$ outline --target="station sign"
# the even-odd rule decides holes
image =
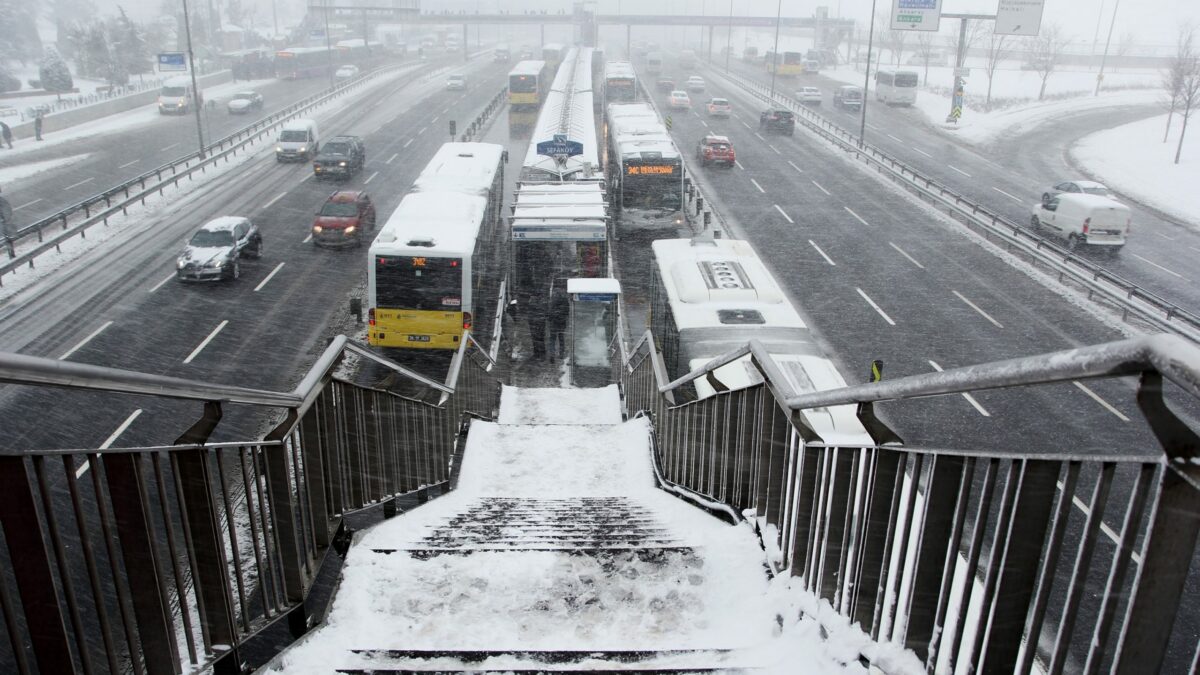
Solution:
[[[1035,36],[1039,34],[1044,7],[1044,0],[999,0],[993,33],[1006,35]]]
[[[565,134],[555,134],[553,140],[540,142],[536,144],[536,150],[539,155],[548,156],[552,157],[557,156],[567,157],[581,155],[583,152],[583,146],[581,142],[568,140]]]
[[[182,52],[168,52],[158,54],[157,60],[159,72],[178,72],[187,70],[186,54]]]
[[[891,29],[899,31],[939,31],[942,0],[892,0]]]

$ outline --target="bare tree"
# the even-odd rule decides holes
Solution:
[[[1164,134],[1163,143],[1167,143],[1174,114],[1178,108],[1180,97],[1186,77],[1186,68],[1188,61],[1188,56],[1193,50],[1192,46],[1193,34],[1190,30],[1180,30],[1176,54],[1169,63],[1167,68],[1161,75],[1163,88],[1166,92],[1166,105],[1168,112]]]
[[[1193,26],[1188,25],[1181,28],[1176,55],[1172,59],[1171,70],[1178,68],[1179,74],[1177,101],[1176,105],[1182,117],[1182,125],[1174,163],[1179,164],[1191,112],[1195,107],[1200,106],[1200,54],[1197,53],[1195,31]]]
[[[985,73],[988,79],[988,85],[985,102],[985,107],[990,107],[990,102],[994,77],[999,63],[1010,55],[1012,48],[1011,36],[1004,34],[998,34],[989,30],[985,44]]]
[[[1114,50],[1114,55],[1113,72],[1116,72],[1124,57],[1131,52],[1136,40],[1136,34],[1132,31],[1124,31],[1120,36]]]
[[[1054,73],[1061,60],[1062,55],[1070,41],[1065,35],[1060,24],[1052,23],[1042,28],[1039,35],[1031,37],[1028,45],[1030,62],[1041,79],[1038,101],[1044,98],[1049,77]]]
[[[934,46],[937,34],[930,31],[920,31],[917,36],[916,55],[924,65],[924,73],[922,83],[927,84],[929,65],[936,51]]]

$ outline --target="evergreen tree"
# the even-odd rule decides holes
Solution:
[[[55,22],[56,32],[56,45],[64,59],[73,60],[76,56],[71,36],[72,29],[81,24],[93,21],[96,17],[96,8],[91,0],[50,0],[51,10],[51,16]]]
[[[43,90],[60,94],[72,90],[74,86],[73,79],[66,63],[56,49],[52,47],[46,47],[44,55],[39,64],[39,76]]]
[[[117,52],[118,58],[126,74],[140,74],[152,71],[152,64],[149,57],[149,50],[143,29],[128,17],[123,7],[118,6],[119,14],[112,26],[112,41]]]
[[[42,52],[42,47],[36,26],[36,14],[37,4],[20,0],[0,0],[0,61],[17,61],[23,64],[36,60]]]

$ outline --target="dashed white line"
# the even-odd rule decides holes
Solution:
[[[694,110],[692,110],[691,113],[692,114],[698,118],[700,117],[698,113]]]
[[[705,127],[708,128],[709,126],[707,122],[703,120],[701,120],[701,124]]]
[[[993,186],[992,189],[1019,203],[1024,204],[1024,200],[1021,199],[999,188]]]
[[[836,264],[816,243],[812,240],[808,240],[808,242],[825,260],[830,266],[836,266]]]
[[[888,133],[884,135],[886,135],[890,138],[896,141],[903,143],[905,141],[904,140],[889,133]]]
[[[1168,241],[1175,241],[1175,238],[1164,234],[1160,232],[1155,231],[1154,234]]]
[[[934,156],[933,155],[921,149],[914,146],[913,145],[912,149],[917,152],[927,157],[931,158]]]
[[[173,273],[159,282],[149,289],[148,293],[152,293],[177,276]]]
[[[984,408],[979,403],[973,396],[968,393],[962,393],[961,395],[982,415],[986,417],[990,417],[990,413]],[[943,368],[935,362],[929,359],[928,363],[938,372],[943,372]]]
[[[765,189],[753,179],[750,179],[751,181],[754,185],[760,192],[761,193],[765,193]]]
[[[442,111],[444,113],[442,114],[447,114],[450,110],[450,108],[448,107]]]
[[[790,224],[794,224],[793,219],[777,204],[775,204],[774,207]]]
[[[136,159],[129,162],[127,162],[118,166],[118,168],[126,168],[136,163],[141,160]]]
[[[1190,249],[1197,252],[1200,252],[1200,248],[1193,246],[1189,246]]]
[[[779,149],[774,146],[775,145],[767,143],[769,144],[767,145],[777,154],[782,154]]]
[[[285,262],[281,262],[253,289],[255,293],[261,290],[280,270],[286,263]]]
[[[394,153],[385,163],[390,165],[398,156],[398,153]],[[411,142],[412,139],[408,139],[410,140],[403,146],[401,147],[407,147],[408,143],[412,143]]]
[[[16,211],[20,210],[29,206],[31,206],[39,202],[43,201],[43,198],[39,198],[32,201],[22,205],[14,208],[13,210]]]
[[[377,171],[373,173],[368,177],[368,178],[364,180],[364,184],[368,184],[377,176],[379,172]]]
[[[424,133],[428,128],[427,126],[425,127],[423,127],[417,131],[418,136],[419,135]]]
[[[803,173],[803,170],[791,161],[789,160],[786,162],[799,173]]]
[[[879,130],[879,127],[871,123],[867,123],[866,126],[871,129],[874,130]]]
[[[744,121],[742,121],[742,123],[747,129],[751,128],[751,126],[747,123]]]
[[[184,359],[183,363],[186,364],[190,363],[217,335],[228,323],[228,320],[223,320],[190,354]]]
[[[59,360],[65,360],[110,326],[114,322],[110,320],[101,325],[90,334],[84,338],[59,357]]]
[[[951,169],[969,178],[973,176],[970,174],[952,165],[947,164],[946,166]]]
[[[402,145],[402,149],[407,147],[412,143],[414,139],[410,138]]]
[[[108,449],[119,438],[140,415],[144,411],[141,409],[136,409],[130,415],[99,447],[99,449]],[[76,469],[75,476],[77,479],[82,477],[90,468],[90,462],[86,458],[81,465]]]
[[[302,243],[309,243],[312,239],[313,236],[310,232],[303,241],[302,239]]]
[[[814,180],[811,180],[812,184],[815,186],[828,196],[832,194],[818,183]]]
[[[266,209],[272,206],[282,198],[287,195],[286,190],[270,200],[260,208]]]
[[[869,223],[862,218],[858,214],[848,207],[844,207],[847,212],[849,213],[862,224],[869,226]]]
[[[735,159],[735,165],[740,169],[744,170],[744,166],[739,163],[741,162]]]
[[[164,152],[169,150],[180,145],[182,143],[178,142],[167,146],[160,149],[160,151]]]
[[[1078,381],[1073,381],[1074,385],[1098,403],[1107,410],[1124,422],[1130,422],[1129,418],[1102,398],[1090,388]]]
[[[75,187],[81,186],[88,183],[93,181],[96,177],[91,177],[84,180],[74,184],[64,187],[63,191],[69,190]]]
[[[889,242],[889,245],[907,259],[919,268],[921,269],[925,269],[925,267],[900,247],[892,242]]]
[[[755,131],[754,135],[765,142],[766,142],[765,138],[758,133],[756,132]]]
[[[435,117],[431,119],[431,124],[434,123],[436,123],[440,118],[440,114],[439,116],[435,116]]]
[[[1003,328],[1003,325],[974,303],[956,290],[952,290],[953,294],[998,328]]]
[[[860,288],[856,288],[856,290],[865,301],[888,323],[893,326],[896,325],[894,321]]]
[[[1137,254],[1130,254],[1135,257],[1163,271],[1173,275],[1181,279],[1186,279],[1182,275]]]

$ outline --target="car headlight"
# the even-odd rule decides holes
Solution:
[[[356,227],[354,226],[350,226],[344,229],[344,231],[346,235],[348,235],[352,234],[356,231]]]
[[[187,263],[187,259],[182,257],[177,259],[177,269],[181,269],[185,267]]]
[[[282,152],[282,146],[277,145],[276,149],[275,149],[277,153],[280,152]]]
[[[307,145],[303,145],[297,150],[300,152],[305,152],[308,150]]]
[[[345,167],[347,166],[347,162],[345,161],[340,161],[338,166]]]
[[[312,229],[313,233],[319,234],[323,232],[323,227],[319,225],[315,225]]]

